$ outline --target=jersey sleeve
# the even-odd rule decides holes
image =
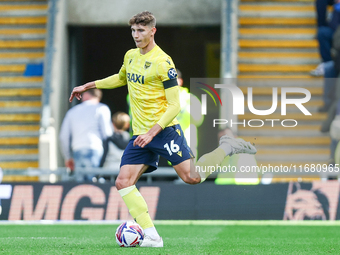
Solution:
[[[160,60],[157,67],[157,74],[159,78],[163,83],[164,87],[164,89],[167,89],[178,85],[177,80],[177,73],[174,64],[171,59],[170,56],[169,58],[165,58]]]
[[[96,80],[95,82],[96,88],[101,89],[111,89],[119,87],[126,85],[126,80],[121,80],[118,73],[114,75],[110,76],[106,78],[100,80]]]
[[[164,129],[179,113],[181,108],[180,107],[179,87],[177,86],[176,86],[166,89],[165,90],[165,95],[168,102],[168,107],[166,111],[161,118],[157,123],[158,124]]]

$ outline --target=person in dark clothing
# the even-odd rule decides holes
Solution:
[[[111,164],[116,164],[120,162],[121,157],[124,150],[128,144],[130,139],[130,135],[128,131],[130,123],[130,119],[129,115],[123,112],[116,112],[112,117],[112,121],[114,129],[114,132],[112,136],[107,138],[104,142],[104,151],[103,156],[101,160],[100,166],[110,168]]]
[[[328,24],[327,15],[327,8],[328,6],[332,6],[334,4],[334,0],[316,0],[315,2],[315,6],[317,17],[317,26],[319,27],[326,26],[330,25]]]
[[[340,0],[316,0],[317,24],[317,38],[319,46],[319,51],[322,61],[322,63],[315,69],[311,71],[311,75],[316,76],[323,76],[325,72],[324,69],[324,64],[327,62],[332,61],[331,51],[333,35],[337,27],[340,23]],[[328,23],[327,16],[327,5],[333,5],[333,11],[330,19]]]

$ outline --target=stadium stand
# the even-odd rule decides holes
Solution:
[[[312,99],[305,105],[313,116],[306,116],[294,106],[287,108],[287,117],[281,116],[280,111],[280,89],[278,89],[278,109],[272,115],[260,117],[247,112],[244,116],[239,116],[239,120],[260,119],[296,119],[299,125],[291,129],[282,127],[279,121],[273,128],[268,125],[258,129],[239,126],[239,135],[248,141],[256,137],[255,143],[258,147],[257,164],[287,165],[322,164],[327,163],[330,153],[329,149],[330,137],[319,132],[321,122],[326,118],[325,114],[317,112],[317,108],[322,105],[322,91],[323,81],[319,78],[312,78],[308,73],[320,63],[320,59],[315,38],[316,30],[316,22],[314,0],[293,1],[264,1],[242,0],[239,6],[239,41],[238,64],[238,82],[244,93],[247,94],[247,87],[253,86],[254,107],[258,109],[269,109],[272,104],[272,87],[285,87],[283,86],[306,88],[312,93]],[[293,178],[287,178],[283,177],[275,180],[280,181],[287,181],[296,180]],[[310,181],[321,177],[309,178],[302,181]],[[257,81],[263,81],[259,83],[261,87],[257,87]]]
[[[0,166],[5,170],[22,170],[32,167],[38,167],[38,147],[41,107],[41,100],[43,81],[43,77],[42,72],[45,53],[45,40],[47,17],[47,0],[41,0],[22,1],[18,0],[6,1],[0,0],[0,124]],[[4,177],[4,181],[32,181],[38,177],[8,175]]]

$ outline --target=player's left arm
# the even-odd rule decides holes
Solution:
[[[181,109],[180,102],[180,92],[177,80],[177,73],[173,62],[171,58],[167,56],[167,58],[160,61],[158,65],[157,72],[159,78],[162,82],[164,87],[165,92],[165,96],[168,104],[167,110],[165,112],[161,117],[157,124],[163,129],[169,125],[179,113]]]
[[[179,113],[181,109],[180,104],[180,97],[179,88],[177,85],[172,87],[165,89],[165,94],[168,104],[167,110],[166,111],[162,116],[160,120],[156,123],[163,129],[169,125]]]

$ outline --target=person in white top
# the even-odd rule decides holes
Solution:
[[[92,90],[89,90],[82,95],[82,103],[73,107],[67,112],[62,124],[59,137],[62,151],[65,161],[65,166],[71,169],[71,171],[79,167],[90,168],[99,167],[101,159],[103,155],[103,142],[114,133],[111,121],[111,112],[107,105],[100,103],[102,92],[96,88]],[[92,175],[86,175],[84,181],[91,181],[94,176]]]

